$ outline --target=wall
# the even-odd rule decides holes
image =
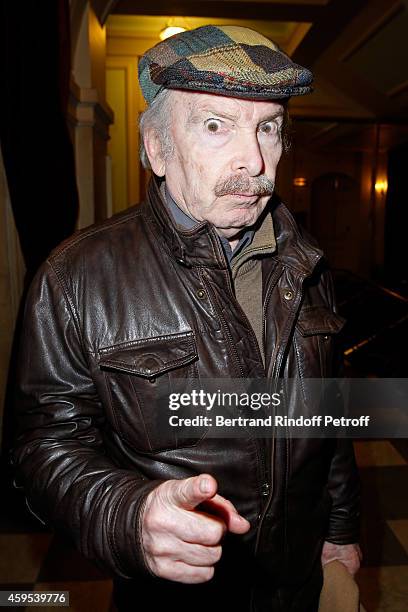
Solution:
[[[77,181],[80,205],[78,227],[81,228],[104,219],[111,214],[110,171],[110,162],[107,151],[107,145],[109,138],[109,127],[113,120],[113,113],[106,101],[105,57],[106,53],[106,28],[100,24],[92,7],[92,3],[86,2],[82,8],[82,16],[78,18],[78,8],[76,14],[76,37],[73,41],[73,62],[68,115],[75,153]]]
[[[148,49],[158,42],[158,38],[147,37],[137,31],[125,31],[111,27],[108,23],[106,69],[107,75],[107,99],[114,112],[115,122],[111,129],[111,139],[108,146],[108,151],[112,161],[112,200],[113,212],[117,212],[141,201],[145,193],[146,174],[140,163],[139,156],[139,136],[138,125],[139,117],[145,108],[145,103],[139,86],[137,69],[139,59],[144,53]]]

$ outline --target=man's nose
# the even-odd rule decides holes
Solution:
[[[245,132],[240,134],[236,142],[236,151],[233,162],[233,171],[246,170],[250,176],[257,176],[263,173],[264,169],[264,161],[257,136],[257,135],[249,132]]]

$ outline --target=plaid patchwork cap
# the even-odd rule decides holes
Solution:
[[[284,98],[310,93],[313,76],[309,70],[295,63],[270,40],[252,29],[238,26],[219,26],[208,25],[177,34],[157,44],[143,55],[139,63],[139,82],[146,102],[150,104],[162,89],[180,89],[219,94],[229,96],[263,100]]]

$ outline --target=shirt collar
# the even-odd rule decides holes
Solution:
[[[165,183],[163,183],[164,195],[164,199],[167,205],[169,211],[175,223],[185,229],[191,229],[199,223],[190,216],[185,213],[178,205],[170,193]],[[218,236],[225,254],[229,263],[245,248],[251,244],[254,236],[254,230],[248,229],[241,238],[233,251],[227,238],[223,236]]]

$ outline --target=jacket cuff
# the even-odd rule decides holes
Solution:
[[[329,521],[328,531],[325,537],[325,540],[334,544],[342,545],[349,544],[353,544],[359,542],[360,532],[360,516],[358,512],[353,518],[342,519],[337,516],[332,516]]]
[[[118,574],[125,578],[131,578],[140,573],[146,573],[153,575],[148,566],[145,557],[142,542],[142,529],[141,518],[148,495],[151,491],[164,482],[164,480],[150,480],[143,484],[138,481],[133,487],[129,487],[119,501],[114,512],[113,523],[113,528],[110,535],[110,544],[114,558],[116,558],[118,569]]]

